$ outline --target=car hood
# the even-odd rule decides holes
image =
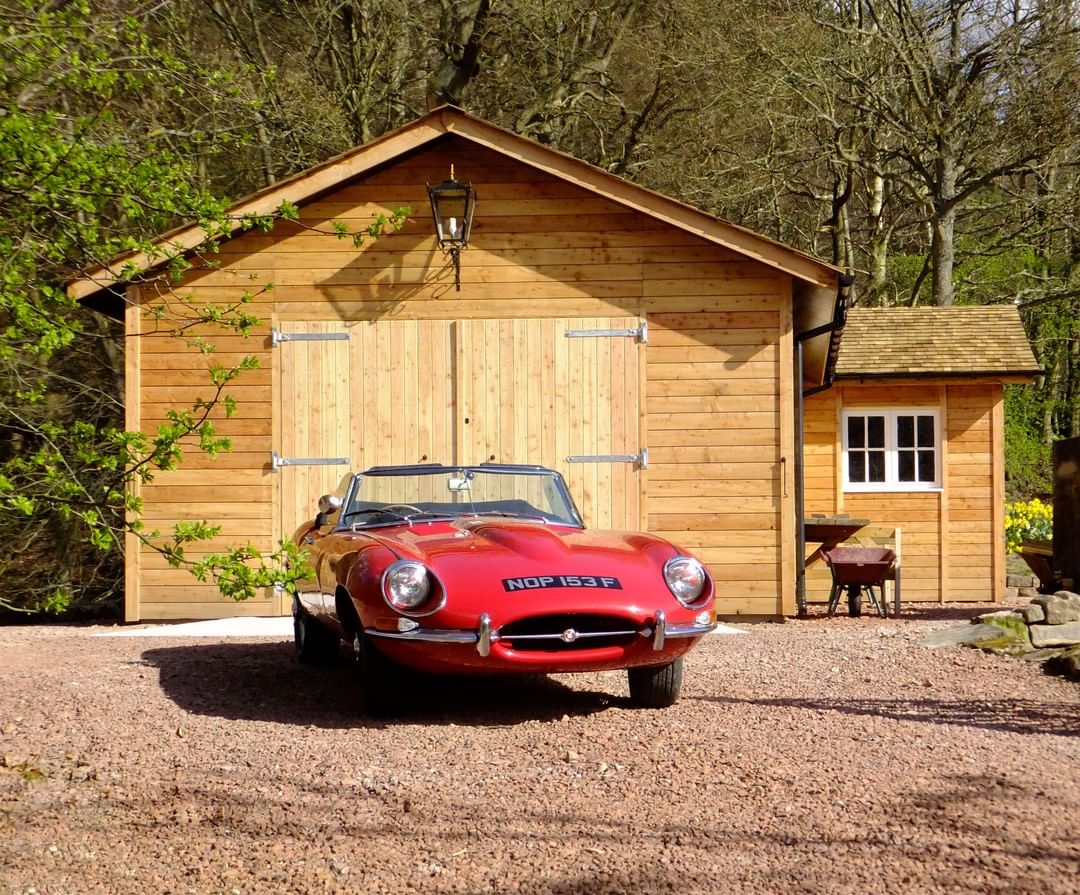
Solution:
[[[441,575],[452,573],[476,576],[479,569],[494,575],[567,574],[579,575],[606,574],[615,566],[629,571],[654,569],[679,551],[663,539],[636,532],[588,530],[501,519],[479,518],[370,531],[364,533],[401,557],[421,561]]]

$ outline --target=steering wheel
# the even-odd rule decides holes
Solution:
[[[388,504],[382,507],[376,509],[381,510],[392,511],[403,509],[418,513],[426,512],[421,509],[412,505],[406,504]]]

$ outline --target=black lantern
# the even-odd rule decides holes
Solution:
[[[450,179],[434,185],[427,185],[439,248],[451,256],[455,271],[455,287],[460,292],[460,253],[468,246],[476,200],[476,194],[471,185],[456,180],[451,166]]]

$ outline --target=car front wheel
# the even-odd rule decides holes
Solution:
[[[360,632],[354,635],[353,650],[356,663],[357,677],[363,701],[363,711],[371,717],[386,717],[394,714],[399,708],[402,700],[403,670],[376,647],[370,638]]]
[[[634,706],[645,708],[664,708],[673,705],[678,699],[681,689],[683,673],[683,661],[681,657],[666,665],[654,667],[638,667],[628,669],[630,700]]]
[[[335,634],[320,624],[310,615],[301,611],[294,611],[294,641],[297,659],[303,664],[316,665],[331,665],[337,660],[340,649],[340,640]]]

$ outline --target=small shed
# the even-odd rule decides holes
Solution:
[[[903,602],[1001,600],[1005,583],[1004,512],[1004,384],[1031,381],[1041,370],[1032,353],[1016,307],[1010,306],[851,309],[839,348],[834,386],[805,400],[805,512],[868,519],[878,535],[900,533]],[[820,564],[806,569],[808,600],[825,601],[829,591],[829,573]]]
[[[127,339],[127,427],[153,431],[171,409],[210,395],[206,357],[190,350],[150,312],[179,294],[199,305],[227,304],[252,290],[261,324],[250,338],[205,332],[225,364],[253,354],[261,365],[229,385],[240,411],[218,427],[235,449],[213,460],[191,450],[180,469],[160,474],[140,491],[148,525],[165,528],[177,520],[206,518],[222,524],[221,536],[206,549],[247,542],[267,551],[313,513],[318,495],[333,490],[344,471],[387,463],[493,461],[546,464],[563,472],[590,526],[647,529],[694,550],[710,567],[720,587],[719,613],[728,616],[776,616],[794,613],[796,380],[812,387],[828,379],[833,322],[845,291],[837,268],[449,107],[238,202],[234,214],[265,214],[290,201],[300,209],[298,222],[278,221],[271,232],[243,232],[223,241],[211,267],[197,262],[180,283],[124,284],[124,270],[153,271],[152,258],[125,257],[68,285],[70,294],[125,315]],[[132,620],[288,612],[288,602],[276,593],[235,605],[133,541],[127,553],[125,617]],[[445,180],[452,167],[478,194],[471,244],[461,258],[460,289],[435,239],[425,185]],[[357,248],[327,236],[339,224],[353,232],[406,203],[415,213],[402,230]],[[161,237],[164,244],[194,249],[206,235],[190,226]],[[797,376],[795,338],[811,330],[820,334],[803,340]]]

